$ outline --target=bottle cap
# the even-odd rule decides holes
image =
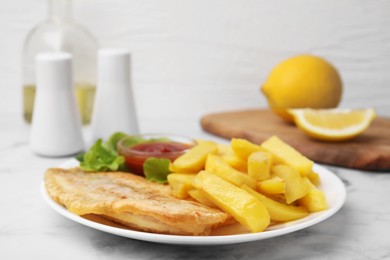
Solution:
[[[130,54],[128,50],[124,49],[101,49],[98,53],[98,84],[105,84],[107,83],[112,84],[128,84],[130,79],[129,77],[130,69]]]
[[[64,88],[68,88],[69,85],[73,85],[72,78],[72,54],[65,52],[48,52],[37,54],[36,59],[37,86],[42,89],[52,90]]]

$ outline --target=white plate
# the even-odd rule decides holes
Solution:
[[[260,240],[283,235],[314,225],[328,218],[337,212],[344,204],[346,196],[346,192],[345,187],[339,178],[333,173],[322,166],[315,164],[313,169],[320,175],[321,181],[320,189],[324,191],[329,205],[329,209],[321,212],[313,213],[304,218],[286,223],[270,226],[266,231],[258,233],[249,233],[229,234],[232,231],[228,228],[222,229],[209,236],[184,236],[157,234],[130,230],[96,222],[79,216],[68,211],[67,209],[53,201],[46,191],[44,184],[42,182],[41,190],[43,197],[50,207],[60,214],[69,219],[89,227],[102,231],[124,237],[151,242],[181,245],[217,245],[241,243]],[[77,161],[73,159],[59,166],[64,168],[73,167],[78,165]],[[227,233],[229,235],[220,235]]]

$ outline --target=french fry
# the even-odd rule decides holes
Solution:
[[[303,197],[299,200],[299,204],[307,208],[309,212],[316,212],[325,210],[329,207],[324,193],[315,186],[313,185],[309,179],[305,178],[304,179],[304,180],[310,188],[309,192]]]
[[[266,207],[270,215],[271,221],[281,222],[285,222],[294,220],[302,218],[308,215],[307,210],[303,207],[298,207],[284,204],[273,200],[263,195],[244,185],[243,189],[254,196],[262,202]]]
[[[300,172],[302,176],[307,176],[311,171],[312,173],[313,162],[304,156],[295,149],[286,143],[276,136],[272,136],[261,144],[261,147],[273,154],[275,157],[276,163],[281,164],[285,164],[290,166]]]
[[[301,176],[300,173],[293,168],[287,165],[277,165],[272,168],[272,173],[278,176],[284,180],[286,184],[285,193],[286,202],[289,204],[303,197],[308,193],[310,188]]]
[[[320,183],[320,177],[316,172],[312,171],[307,175],[307,177],[311,182],[313,184],[316,186],[318,186]]]
[[[181,199],[185,199],[189,196],[188,191],[193,188],[192,183],[193,180],[196,176],[196,174],[186,173],[172,173],[167,176],[168,184],[170,185],[171,189],[171,194],[176,197]]]
[[[230,145],[226,144],[218,144],[218,151],[217,155],[219,156],[225,161],[233,168],[242,172],[246,172],[247,170],[247,161],[237,156],[234,152]]]
[[[270,170],[272,165],[273,157],[271,153],[260,151],[259,151],[252,153],[248,158],[248,175],[253,178],[260,181],[268,179],[270,176]]]
[[[218,148],[216,143],[209,141],[205,141],[192,148],[186,153],[177,158],[170,166],[170,170],[173,172],[188,173],[193,173],[198,172],[204,168],[205,162],[208,154],[213,153],[217,153]]]
[[[260,151],[264,151],[264,149],[258,145],[252,143],[244,139],[237,138],[233,138],[231,141],[231,147],[236,155],[241,158],[245,160],[249,157],[249,155],[253,153],[254,152]]]
[[[208,198],[221,209],[230,214],[241,224],[247,228],[250,232],[261,232],[270,224],[270,217],[267,209],[262,202],[244,190],[236,186],[216,175],[202,170],[196,177],[202,191],[204,191]]]
[[[204,205],[211,207],[217,207],[212,201],[208,199],[207,195],[205,195],[205,194],[202,190],[198,189],[192,189],[188,191],[188,194],[195,200]]]
[[[246,173],[247,171],[247,161],[239,157],[233,153],[231,154],[226,154],[221,156],[222,159],[227,162],[230,166],[239,171]]]
[[[286,188],[285,182],[283,179],[277,176],[274,176],[269,179],[262,181],[258,182],[258,187],[257,185],[258,190],[262,193],[274,195],[275,194],[284,194],[285,192],[285,186]]]
[[[218,149],[217,154],[217,155],[222,156],[227,155],[234,154],[233,150],[231,149],[230,145],[226,144],[217,144]]]
[[[213,173],[235,185],[239,187],[243,185],[244,184],[248,185],[250,187],[255,188],[257,183],[254,179],[249,176],[248,175],[236,170],[233,168],[221,158],[218,156],[213,154],[209,154],[207,158],[205,167],[206,171]]]

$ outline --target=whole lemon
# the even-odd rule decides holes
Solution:
[[[286,110],[290,108],[312,108],[316,109],[325,108],[332,108],[337,107],[341,99],[342,93],[342,82],[337,69],[321,57],[310,55],[300,55],[288,59],[282,62],[273,68],[268,78],[261,88],[268,101],[270,108],[276,113],[288,121],[292,121],[292,117]]]

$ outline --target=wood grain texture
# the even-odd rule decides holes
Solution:
[[[245,111],[228,112],[206,115],[201,120],[201,124],[203,129],[208,132],[226,138],[244,138],[253,142],[259,144],[272,135],[276,135],[294,147],[299,151],[316,162],[351,168],[366,170],[379,171],[390,169],[390,118],[379,117],[375,119],[370,127],[366,132],[354,139],[349,141],[334,143],[317,141],[309,138],[293,125],[285,122],[268,110],[243,110]]]

